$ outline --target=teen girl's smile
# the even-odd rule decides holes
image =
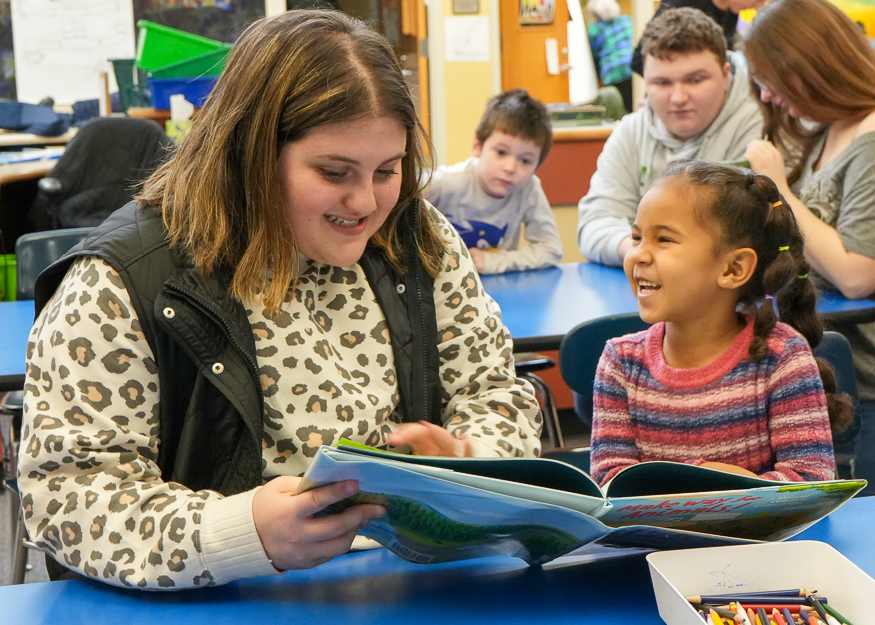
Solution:
[[[291,227],[300,253],[313,260],[340,267],[352,265],[359,260],[369,240],[381,227],[399,198],[401,182],[401,162],[405,154],[407,130],[398,120],[388,117],[369,117],[319,126],[311,130],[301,139],[283,146],[279,160],[279,175],[285,207],[285,215]]]

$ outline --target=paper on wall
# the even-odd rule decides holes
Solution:
[[[570,17],[567,27],[568,45],[568,57],[571,67],[569,71],[569,100],[572,105],[594,102],[598,93],[598,82],[587,34],[586,27],[579,0],[567,0]]]
[[[445,58],[446,62],[490,62],[490,56],[489,17],[485,16],[449,16],[444,18],[444,38]]]

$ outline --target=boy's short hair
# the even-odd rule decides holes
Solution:
[[[491,98],[487,103],[486,109],[476,130],[476,137],[481,145],[496,131],[529,140],[537,144],[540,148],[539,166],[543,163],[550,151],[553,140],[553,132],[549,115],[544,104],[529,95],[525,89],[519,88],[503,92]]]
[[[727,46],[725,37],[721,28],[713,19],[698,9],[682,7],[667,10],[652,20],[646,27],[641,39],[641,49],[643,58],[649,55],[662,60],[670,60],[674,55],[694,53],[706,50],[713,52],[721,66],[725,64],[727,57]]]

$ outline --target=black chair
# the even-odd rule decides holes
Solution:
[[[20,236],[16,243],[17,275],[17,299],[33,299],[36,278],[41,272],[75,245],[85,238],[92,228],[76,228],[72,229],[32,233]],[[3,453],[8,458],[9,478],[5,480],[4,487],[14,499],[13,510],[20,507],[17,484],[15,477],[17,466],[18,448],[23,416],[23,390],[6,393],[0,401],[0,413],[10,419],[9,437]],[[26,571],[28,548],[37,549],[36,545],[27,540],[26,532],[20,512],[16,512],[10,525],[14,539],[12,579],[13,584],[23,583]]]
[[[147,178],[165,157],[172,140],[168,138],[159,125],[150,120],[124,117],[96,118],[85,124],[71,141],[53,169],[38,184],[37,196],[30,209],[31,228],[35,231],[98,225],[112,212],[131,200],[136,186]]]
[[[536,353],[522,352],[514,355],[516,372],[518,376],[527,380],[533,385],[540,407],[544,429],[552,448],[564,447],[564,443],[554,398],[549,386],[534,373],[554,367],[555,363],[552,358]]]
[[[848,395],[854,403],[854,418],[850,426],[845,430],[834,435],[835,458],[839,477],[844,478],[852,478],[854,474],[854,442],[859,434],[862,424],[862,415],[850,344],[846,337],[837,332],[831,331],[825,331],[821,342],[813,351],[814,355],[827,361],[834,369],[837,380],[837,391]]]
[[[605,317],[585,322],[572,329],[561,341],[559,353],[559,366],[563,378],[574,394],[574,412],[586,425],[591,426],[593,407],[592,394],[595,375],[598,363],[607,341],[620,336],[645,330],[649,327],[635,312],[627,314]]]

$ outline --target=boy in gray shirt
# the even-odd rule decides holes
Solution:
[[[524,89],[513,89],[491,98],[476,131],[472,157],[455,165],[438,167],[426,192],[426,198],[451,221],[461,235],[480,274],[492,274],[543,268],[557,264],[562,258],[561,241],[552,211],[535,172],[547,156],[552,145],[552,129],[546,109],[542,103],[530,97]],[[527,245],[520,249],[523,226]]]

